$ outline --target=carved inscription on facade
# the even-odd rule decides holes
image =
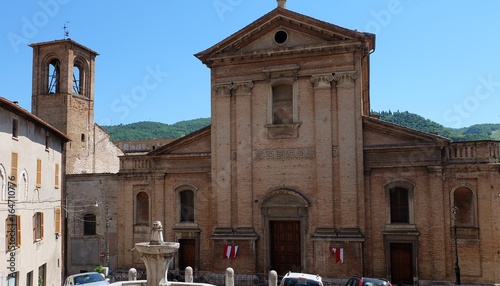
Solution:
[[[294,158],[311,158],[315,156],[315,151],[311,148],[299,148],[295,149],[279,149],[261,150],[255,151],[254,154],[255,159],[271,159]]]

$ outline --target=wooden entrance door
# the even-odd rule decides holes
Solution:
[[[276,271],[279,276],[283,275],[289,271],[301,272],[301,240],[300,221],[269,221],[270,237],[270,253],[271,269]]]
[[[178,251],[179,263],[179,270],[185,270],[186,267],[189,266],[193,268],[193,271],[196,267],[196,264],[195,266],[196,261],[195,240],[193,239],[179,239],[180,246]]]
[[[395,285],[403,284],[408,285],[413,285],[413,264],[412,247],[412,243],[390,243],[391,268],[392,284]]]

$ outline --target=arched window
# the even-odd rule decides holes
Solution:
[[[149,196],[146,192],[142,191],[138,193],[137,193],[136,197],[135,208],[135,224],[149,224]]]
[[[280,84],[272,87],[272,117],[273,115],[272,124],[292,124],[294,119],[293,96],[293,86],[290,84]]]
[[[24,201],[28,201],[30,199],[29,196],[29,188],[28,190],[29,183],[29,179],[28,174],[26,170],[23,170],[21,173],[21,177],[20,175],[21,180],[18,180],[18,192],[23,192]],[[31,199],[32,203],[33,202],[35,198],[33,196]],[[21,196],[19,196],[18,199],[21,199]]]
[[[1,163],[0,166],[0,183],[1,199],[5,201],[6,199],[7,201],[7,177],[5,169]]]
[[[456,213],[455,222],[457,227],[474,227],[475,225],[474,197],[473,191],[467,187],[458,187],[453,193],[453,206],[456,207]]]
[[[83,234],[86,235],[96,235],[96,215],[94,214],[85,214],[83,217]]]
[[[82,78],[83,72],[82,74],[81,69],[77,62],[74,66],[73,69],[73,93],[78,94],[83,94],[82,91],[82,82],[83,84]]]
[[[50,60],[48,67],[48,79],[47,83],[48,83],[47,89],[47,93],[49,94],[58,93],[59,91],[60,85],[59,87],[60,81],[60,64],[59,60],[55,59],[51,61]]]
[[[195,220],[194,196],[194,192],[190,190],[184,190],[179,193],[180,199],[180,222],[194,222]]]

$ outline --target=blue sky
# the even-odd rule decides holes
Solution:
[[[276,0],[188,0],[114,1],[41,0],[37,1],[0,1],[0,96],[17,101],[27,110],[31,109],[31,84],[32,50],[27,44],[64,38],[63,25],[67,25],[70,38],[98,52],[96,63],[95,98],[95,121],[102,125],[149,121],[169,123],[210,116],[210,80],[209,69],[193,56],[219,42],[276,7]],[[500,123],[500,1],[492,0],[475,1],[387,0],[354,1],[350,0],[288,0],[287,9],[347,28],[376,34],[376,49],[371,58],[371,108],[376,111],[407,111],[418,114],[448,127],[460,127],[483,123]],[[131,94],[142,87],[144,78],[156,74],[156,84],[139,97],[130,100]]]

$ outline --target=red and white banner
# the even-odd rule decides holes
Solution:
[[[344,249],[342,248],[337,248],[329,247],[331,254],[336,256],[336,260],[337,264],[339,262],[343,263],[344,261]]]
[[[224,249],[223,258],[232,259],[233,259],[236,257],[238,250],[238,246],[230,245],[224,245]]]

